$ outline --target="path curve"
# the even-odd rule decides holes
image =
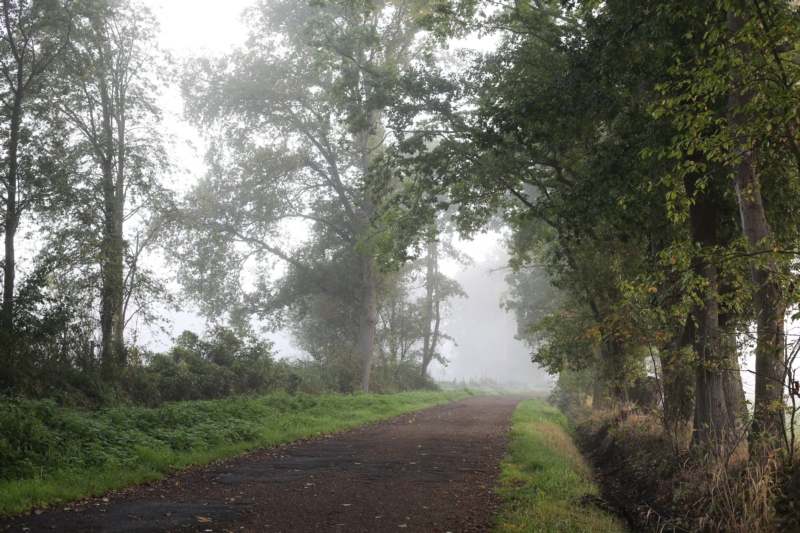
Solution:
[[[511,413],[525,395],[506,395],[471,398],[304,442],[264,449],[209,466],[194,468],[159,482],[119,491],[102,498],[82,501],[57,511],[35,514],[0,522],[0,531],[152,532],[161,531],[242,532],[377,532],[396,531],[465,532],[488,531],[492,515],[499,503],[492,490],[506,446]]]

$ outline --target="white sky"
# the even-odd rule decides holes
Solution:
[[[205,51],[223,53],[238,44],[242,44],[246,36],[246,28],[240,21],[240,15],[246,7],[252,4],[251,0],[158,0],[143,0],[151,9],[161,23],[161,45],[178,53]]]

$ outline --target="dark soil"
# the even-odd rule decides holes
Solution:
[[[680,469],[678,461],[669,451],[667,443],[660,439],[616,431],[620,420],[603,422],[591,421],[580,424],[576,430],[577,442],[581,451],[594,471],[594,479],[600,490],[600,499],[592,503],[612,512],[625,519],[632,531],[658,530],[673,531],[681,510],[674,507],[674,491],[679,481]]]
[[[419,531],[446,532],[488,531],[499,502],[493,490],[506,445],[511,413],[524,396],[479,397],[429,409],[360,428],[299,443],[261,450],[216,464],[191,469],[156,483],[131,488],[102,497],[69,504],[66,508],[0,521],[1,531],[74,531],[153,532],[157,531],[270,532],[340,531],[345,532]]]

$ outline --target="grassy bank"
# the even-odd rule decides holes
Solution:
[[[495,530],[499,532],[620,532],[626,530],[621,521],[590,505],[582,505],[581,500],[585,494],[597,494],[597,488],[590,479],[590,471],[569,436],[566,419],[560,411],[538,398],[524,401],[517,408],[512,418],[513,428],[511,432],[512,439],[507,456],[503,462],[498,491],[504,501],[504,506],[498,517]]]
[[[340,430],[392,417],[400,414],[473,396],[469,390],[447,392],[414,392],[391,395],[321,396],[274,394],[257,397],[241,397],[212,401],[177,402],[157,408],[113,407],[91,412],[83,412],[60,408],[54,402],[0,398],[0,516],[18,514],[34,507],[96,495],[128,485],[156,480],[181,469],[237,454],[256,447],[267,446]]]

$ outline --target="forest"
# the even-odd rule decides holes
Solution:
[[[636,531],[783,531],[800,524],[797,426],[800,408],[798,276],[800,185],[800,6],[793,0],[534,0],[507,2],[468,0],[255,0],[241,16],[249,31],[244,44],[221,54],[176,55],[159,45],[159,18],[140,0],[0,0],[0,227],[3,237],[0,345],[0,481],[20,479],[37,469],[51,445],[32,428],[48,417],[112,409],[179,409],[180,402],[217,400],[232,409],[238,398],[280,394],[281,402],[313,402],[306,397],[450,390],[431,375],[432,366],[447,364],[445,344],[460,342],[446,327],[467,292],[441,265],[470,263],[459,242],[493,231],[508,253],[502,307],[516,319],[516,336],[556,382],[549,401],[566,414],[578,443],[602,478],[601,497]],[[165,125],[166,94],[180,94],[183,118],[203,138],[202,173],[186,171]],[[195,308],[207,329],[179,333],[161,353],[139,340],[145,329],[167,331],[169,311]],[[285,359],[265,334],[284,331],[303,357]],[[12,423],[24,413],[37,423]],[[637,491],[643,502],[625,503]]]

